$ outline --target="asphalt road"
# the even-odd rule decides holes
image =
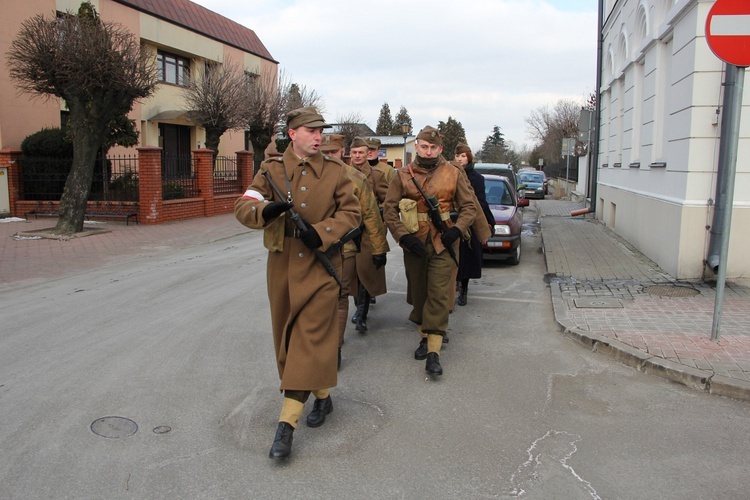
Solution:
[[[750,407],[745,403],[700,393],[636,371],[583,348],[561,335],[553,317],[538,229],[529,208],[520,266],[488,263],[483,278],[470,284],[469,303],[451,315],[450,340],[441,357],[446,374],[436,380],[425,377],[424,363],[412,358],[419,337],[406,319],[405,282],[399,248],[388,254],[389,292],[371,308],[366,336],[349,327],[338,388],[333,389],[334,411],[323,426],[314,430],[302,424],[295,433],[292,459],[280,465],[267,458],[281,403],[273,354],[265,280],[265,255],[259,231],[213,243],[159,254],[42,283],[17,287],[0,292],[0,498],[565,498],[746,498],[750,483],[746,462],[750,439]]]

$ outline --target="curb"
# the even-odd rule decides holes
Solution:
[[[615,360],[646,374],[653,375],[675,382],[690,388],[711,394],[729,397],[745,401],[750,401],[750,383],[724,376],[718,375],[711,371],[697,369],[652,355],[616,340],[594,333],[585,331],[575,328],[567,328],[556,318],[557,323],[563,326],[563,334],[595,352],[611,357]]]

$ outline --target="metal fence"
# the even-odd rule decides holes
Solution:
[[[93,178],[89,201],[138,201],[139,197],[138,178],[138,156],[111,156],[98,159]]]
[[[197,193],[197,183],[192,156],[184,157],[162,155],[162,196],[163,200],[167,200],[189,198],[195,197]]]
[[[228,194],[234,194],[240,192],[242,188],[237,171],[237,163],[236,158],[217,156],[214,162],[214,186],[213,190],[215,195]]]
[[[120,156],[116,157],[98,158],[95,165],[92,183],[88,201],[138,201],[138,156]],[[72,158],[28,157],[21,157],[20,162],[22,177],[22,191],[21,196],[23,200],[57,201],[61,198],[69,174],[72,166]]]
[[[20,160],[22,189],[21,198],[25,200],[32,200],[55,201],[60,199],[69,173],[72,166],[72,158],[26,157],[21,157]]]
[[[135,156],[112,156],[97,159],[89,197],[89,201],[139,201],[139,157]],[[72,158],[48,158],[22,157],[20,161],[22,176],[22,200],[57,201],[61,198],[72,164]],[[162,196],[164,200],[191,198],[198,196],[198,191],[193,158],[162,155]],[[234,194],[242,191],[241,181],[237,168],[237,158],[219,156],[214,161],[214,195]]]

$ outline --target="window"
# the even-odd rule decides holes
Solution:
[[[187,81],[190,75],[190,60],[173,54],[159,51],[157,55],[158,77],[160,81],[167,83],[183,86],[187,86]]]

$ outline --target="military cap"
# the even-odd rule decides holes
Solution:
[[[367,144],[368,149],[379,149],[381,145],[381,141],[376,138],[372,137],[365,140]]]
[[[350,147],[352,148],[363,147],[368,147],[367,141],[364,139],[360,137],[355,137]]]
[[[417,140],[423,140],[428,142],[439,146],[442,145],[442,139],[441,135],[437,129],[433,127],[428,125],[421,130],[417,136]]]
[[[320,148],[320,152],[327,152],[336,151],[344,147],[344,135],[338,134],[327,134],[323,136]]]
[[[302,107],[291,111],[287,115],[287,127],[290,129],[295,129],[301,126],[305,126],[311,128],[332,128],[332,126],[326,123],[323,117],[315,107]]]

